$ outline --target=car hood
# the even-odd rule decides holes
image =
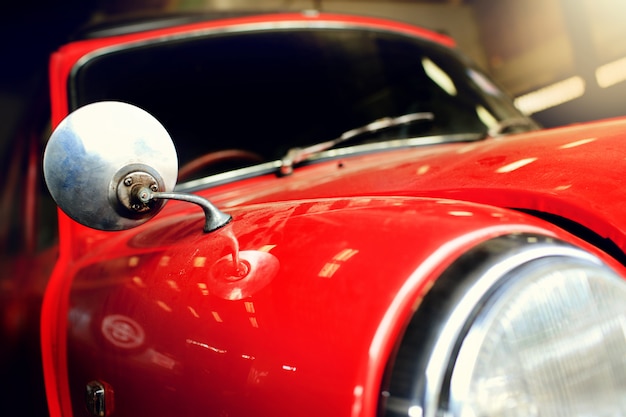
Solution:
[[[268,202],[353,196],[401,196],[446,198],[549,214],[570,220],[617,244],[626,251],[626,218],[622,214],[626,208],[626,190],[620,186],[624,173],[617,169],[626,157],[626,119],[606,121],[489,139],[479,142],[421,147],[347,157],[300,167],[290,176],[279,178],[273,175],[256,178],[237,184],[228,184],[201,192],[227,211],[231,208]]]
[[[437,199],[405,197],[355,197],[291,201],[232,208],[233,221],[215,232],[202,233],[202,214],[189,209],[189,204],[172,204],[172,209],[140,227],[115,234],[93,234],[80,259],[52,281],[50,294],[64,294],[56,300],[49,296],[48,305],[58,304],[60,313],[44,317],[68,317],[67,330],[68,372],[74,410],[83,409],[84,383],[98,376],[115,388],[115,401],[127,414],[174,414],[182,408],[190,414],[202,414],[209,403],[213,409],[228,410],[230,415],[249,415],[262,408],[269,415],[374,415],[385,364],[418,300],[450,263],[478,243],[503,234],[526,233],[568,239],[564,234],[520,213],[481,205]],[[249,274],[240,279],[228,273],[234,250],[249,267]],[[187,211],[173,214],[183,206]]]

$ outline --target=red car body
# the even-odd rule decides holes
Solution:
[[[85,406],[85,385],[98,380],[106,392],[107,415],[318,415],[373,416],[382,413],[389,373],[410,320],[442,275],[461,257],[483,243],[507,236],[527,236],[565,242],[589,252],[623,278],[626,247],[626,198],[621,170],[625,157],[626,121],[620,119],[543,131],[536,130],[482,140],[342,155],[300,166],[286,177],[270,173],[205,186],[191,181],[179,189],[209,199],[233,220],[210,234],[201,232],[204,216],[197,206],[171,200],[155,218],[133,229],[114,232],[90,229],[59,211],[59,255],[45,293],[41,323],[41,342],[49,411],[53,417],[91,415]],[[68,82],[77,63],[100,51],[159,38],[175,38],[202,31],[227,31],[250,25],[281,25],[297,22],[317,27],[337,24],[402,34],[454,49],[454,42],[445,36],[397,23],[368,18],[315,14],[287,14],[224,19],[74,42],[60,49],[50,60],[52,126],[58,125],[71,111]],[[235,251],[250,265],[251,273],[243,278],[225,279],[224,263]]]

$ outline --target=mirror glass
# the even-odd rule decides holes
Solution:
[[[45,150],[43,163],[45,180],[52,196],[61,209],[69,216],[81,224],[100,230],[123,230],[142,224],[157,213],[165,202],[161,199],[151,211],[141,214],[133,213],[120,206],[117,196],[118,184],[132,172],[146,172],[156,179],[159,191],[172,191],[176,183],[178,166],[177,154],[169,134],[160,122],[147,112],[133,105],[115,101],[103,101],[80,107],[65,118],[52,133]]]

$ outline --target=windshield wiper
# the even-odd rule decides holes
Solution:
[[[501,136],[510,129],[519,127],[522,128],[526,127],[528,128],[535,129],[538,127],[535,122],[531,119],[527,117],[512,117],[514,118],[505,119],[500,121],[489,129],[488,128],[487,135],[491,137],[496,137]]]
[[[312,155],[334,147],[339,144],[365,134],[396,126],[404,125],[421,120],[434,120],[434,114],[430,112],[419,112],[417,113],[411,113],[395,117],[386,117],[378,119],[363,126],[346,131],[342,135],[335,139],[304,147],[296,147],[289,149],[285,156],[281,160],[280,175],[288,175],[292,173],[294,165],[299,163],[307,159]]]

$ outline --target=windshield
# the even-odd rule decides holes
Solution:
[[[399,34],[354,28],[300,28],[209,35],[155,42],[94,55],[75,68],[69,87],[72,109],[100,100],[119,100],[138,105],[151,113],[165,125],[175,142],[181,165],[213,150],[240,149],[252,152],[267,160],[280,159],[289,149],[306,146],[337,137],[347,131],[379,119],[423,112],[434,115],[427,123],[406,123],[381,136],[406,137],[476,133],[484,134],[504,120],[521,117],[506,96],[486,77],[456,52],[434,43]]]

